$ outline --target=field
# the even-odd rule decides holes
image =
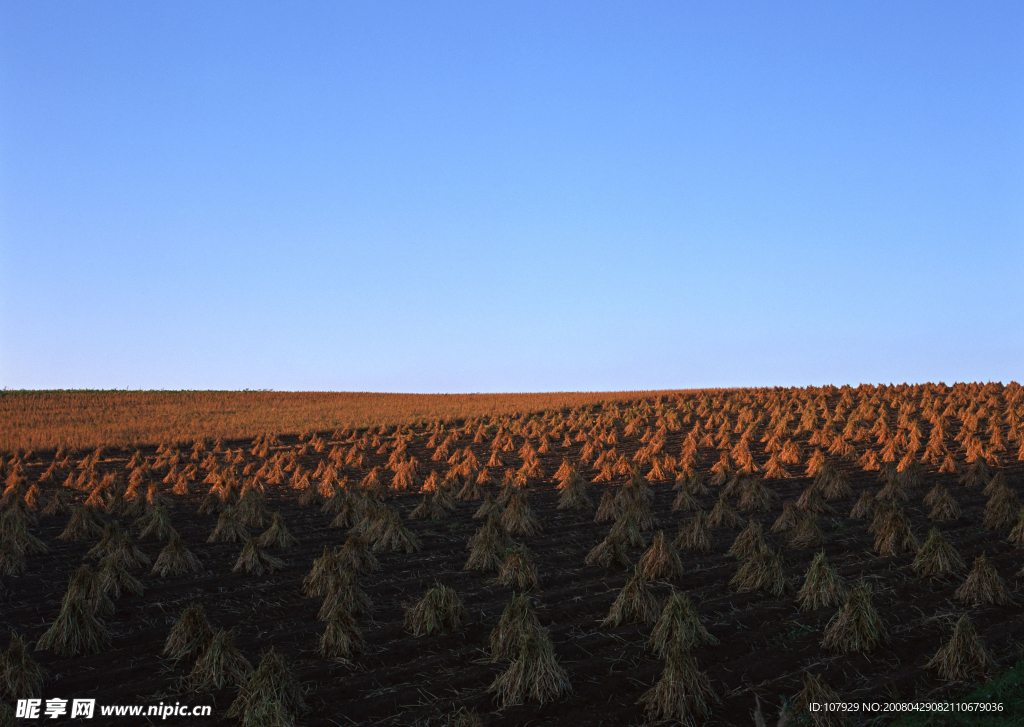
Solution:
[[[206,422],[208,436],[140,436],[158,430],[154,416],[129,439],[89,440],[86,414],[68,435],[24,402],[4,405],[22,413],[20,429],[7,423],[5,452],[0,551],[0,638],[15,631],[26,644],[9,648],[0,675],[8,708],[16,697],[94,698],[102,705],[209,704],[212,718],[169,717],[168,723],[276,725],[625,725],[659,723],[755,725],[757,709],[768,723],[843,724],[839,715],[806,712],[807,701],[905,702],[942,700],[1015,665],[1023,652],[1024,513],[1019,498],[1024,461],[1024,393],[1017,384],[917,386],[670,392],[453,402],[443,417],[421,400],[372,405],[322,429],[297,416],[274,428],[271,408],[245,425]],[[206,622],[178,660],[163,653],[182,613],[200,603]],[[857,713],[847,723],[888,723],[893,715]],[[160,718],[107,718],[109,724],[147,724]],[[131,408],[104,393],[107,414]],[[112,419],[95,430],[125,433],[129,429]],[[225,637],[246,661],[232,667]],[[215,394],[204,394],[206,411],[217,409]],[[248,394],[226,395],[236,409]],[[667,636],[656,650],[651,634]],[[33,680],[33,662],[46,672]]]

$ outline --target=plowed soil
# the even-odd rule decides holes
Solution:
[[[177,664],[159,656],[171,626],[189,603],[201,602],[213,627],[237,629],[236,644],[254,665],[269,646],[279,651],[308,690],[309,711],[299,722],[308,725],[441,725],[458,706],[475,710],[487,725],[631,725],[648,723],[636,700],[658,679],[664,665],[644,647],[652,627],[636,625],[610,629],[600,626],[629,571],[584,566],[585,556],[610,529],[592,519],[602,492],[625,481],[588,486],[595,507],[585,511],[557,511],[558,494],[551,477],[565,456],[575,462],[580,445],[539,457],[549,477],[532,484],[528,500],[543,526],[542,534],[515,538],[530,550],[540,575],[540,589],[533,594],[542,626],[549,627],[556,654],[574,689],[572,696],[552,702],[498,709],[487,689],[507,664],[490,662],[486,641],[513,592],[491,583],[492,575],[463,570],[467,540],[482,522],[471,517],[480,502],[462,502],[442,521],[405,521],[423,542],[422,551],[411,555],[379,553],[380,571],[358,578],[376,608],[372,616],[358,619],[368,648],[350,663],[325,660],[315,653],[325,625],[316,620],[321,601],[301,596],[300,583],[324,547],[344,543],[346,531],[327,528],[333,517],[297,504],[297,491],[267,486],[269,509],[280,512],[300,545],[271,552],[285,560],[286,570],[262,577],[231,573],[241,545],[205,542],[217,517],[196,515],[201,494],[169,498],[172,523],[205,566],[202,575],[172,578],[144,575],[145,595],[116,600],[117,613],[106,621],[113,648],[91,657],[61,658],[50,652],[31,652],[51,672],[43,697],[96,698],[101,704],[214,704],[213,719],[168,718],[167,723],[235,724],[222,718],[237,690],[193,694],[184,680],[192,664]],[[881,487],[876,476],[846,462],[854,497],[829,502],[840,514],[820,517],[826,554],[849,584],[862,577],[875,584],[873,602],[888,629],[890,643],[867,656],[834,654],[821,649],[822,633],[836,608],[801,613],[793,598],[817,549],[792,550],[778,536],[767,534],[785,499],[796,500],[811,478],[765,481],[781,498],[771,512],[741,514],[760,520],[771,545],[781,548],[792,591],[779,598],[760,592],[736,593],[728,586],[738,563],[725,553],[739,531],[715,529],[712,555],[681,552],[685,576],[651,585],[662,601],[672,587],[688,592],[717,643],[693,652],[721,700],[707,725],[752,725],[756,694],[772,722],[781,702],[801,690],[804,669],[818,674],[845,699],[886,701],[933,699],[964,687],[946,684],[923,666],[949,636],[956,618],[967,611],[1001,669],[1020,658],[1024,633],[1019,571],[1024,564],[1024,552],[1006,542],[1007,531],[989,532],[981,527],[986,497],[957,483],[957,476],[929,473],[904,507],[921,542],[931,526],[921,497],[937,482],[944,482],[960,504],[963,516],[938,526],[969,564],[984,550],[1013,593],[1015,605],[968,608],[952,599],[961,579],[927,582],[915,577],[909,566],[914,556],[878,557],[868,522],[847,517],[862,489]],[[25,575],[3,577],[0,595],[0,636],[13,629],[35,642],[52,623],[70,578],[94,543],[56,541],[68,516],[43,518],[33,531],[51,547],[51,553],[30,557]],[[468,609],[468,623],[456,634],[416,638],[403,629],[403,609],[437,582],[456,589]],[[672,511],[672,482],[655,482],[653,512],[672,539],[691,514]],[[399,494],[388,501],[406,517],[420,501],[419,494]],[[100,468],[122,472],[129,453],[113,451]],[[429,466],[431,453],[419,439],[408,451]],[[719,487],[697,498],[708,512],[717,500]],[[164,544],[150,541],[138,544],[154,560]],[[1006,470],[1011,488],[1018,489],[1021,469]],[[49,462],[33,462],[28,473],[32,482]],[[481,463],[489,457],[488,444],[472,445]],[[308,471],[325,455],[303,458]],[[675,434],[667,448],[677,452],[682,440]],[[707,463],[718,458],[714,450],[701,450]],[[630,455],[639,444],[635,442],[617,447]],[[131,725],[133,718],[119,718],[110,724]],[[372,455],[370,464],[382,464],[386,456]]]

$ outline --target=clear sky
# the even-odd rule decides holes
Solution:
[[[9,388],[248,388],[433,392],[592,390],[975,380],[1024,380],[1024,6],[1021,2],[389,2],[5,2],[0,3],[0,385]]]

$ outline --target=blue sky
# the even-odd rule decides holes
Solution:
[[[247,388],[448,392],[632,389],[1024,379],[1024,6],[1018,3],[858,2],[755,3],[446,2],[272,3],[6,2],[0,5],[0,384],[8,388]]]

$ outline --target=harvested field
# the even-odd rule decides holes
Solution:
[[[114,523],[154,563],[174,537],[157,534],[165,517],[202,570],[163,577],[134,567],[145,593],[122,590],[112,615],[96,613],[110,640],[98,653],[63,657],[51,650],[27,652],[48,671],[39,697],[96,698],[100,704],[210,703],[216,724],[238,724],[226,715],[240,687],[192,690],[189,678],[198,654],[175,661],[161,654],[173,626],[188,606],[199,603],[212,630],[234,629],[233,644],[255,669],[271,647],[301,686],[305,706],[280,700],[278,706],[306,725],[444,725],[461,709],[476,713],[485,725],[627,725],[647,723],[643,696],[660,680],[667,661],[704,676],[714,695],[704,725],[753,725],[757,698],[770,724],[800,694],[809,673],[847,700],[918,701],[945,697],[965,687],[928,666],[965,614],[991,659],[989,670],[1009,668],[1022,656],[1020,494],[1024,449],[1020,419],[1024,398],[1018,386],[922,386],[657,394],[635,402],[576,405],[532,415],[479,416],[426,423],[182,444],[174,441],[127,449],[4,455],[4,543],[24,542],[13,532],[20,521],[50,552],[28,553],[0,579],[0,636],[15,630],[33,647],[61,612],[69,581],[83,563],[98,571],[103,526]],[[571,692],[553,682],[507,703],[492,686],[517,660],[491,658],[491,636],[517,591],[497,583],[498,570],[466,570],[468,542],[488,520],[474,517],[488,494],[496,500],[494,547],[501,558],[527,558],[539,581],[526,591],[539,623],[521,654],[552,654]],[[604,623],[625,584],[640,582],[659,612],[674,591],[686,594],[711,639],[680,639],[660,658],[648,645],[655,623],[626,608],[618,626]],[[852,600],[804,598],[804,578],[821,551]],[[676,546],[681,574],[666,551],[699,510],[712,515],[735,521],[707,529],[710,553]],[[80,540],[60,540],[72,514],[42,514],[58,494],[102,524]],[[933,579],[916,559],[942,549],[928,536],[935,527],[965,566]],[[835,627],[833,618],[865,594],[882,627],[876,638],[855,633],[871,619]],[[347,544],[378,567],[341,555],[317,596],[306,580],[318,559]],[[559,508],[568,468],[579,473],[589,505]],[[330,622],[340,635],[357,628],[362,642],[325,656],[321,642]],[[586,565],[589,552],[608,538],[631,564]],[[226,506],[247,536],[208,543]],[[971,570],[981,554],[1005,587],[1005,599]],[[614,496],[617,519],[599,523],[594,517],[606,491]],[[957,502],[958,514],[935,513],[938,484]],[[237,566],[244,547],[252,562],[283,564],[251,572]],[[658,548],[642,563],[650,579],[633,570],[661,530]],[[438,585],[439,603],[420,603]],[[450,588],[462,604],[448,613]],[[523,679],[535,678],[524,656]]]

